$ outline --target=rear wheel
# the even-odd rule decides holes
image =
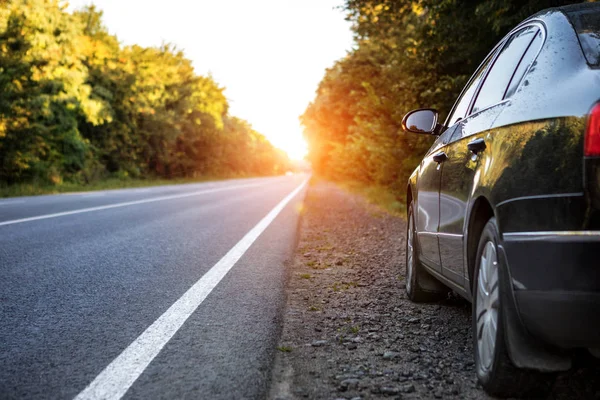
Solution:
[[[408,212],[407,234],[406,249],[406,292],[410,300],[417,302],[426,302],[437,301],[447,297],[448,289],[425,271],[418,258],[416,235],[414,220],[413,206],[410,204]]]
[[[520,369],[514,366],[509,357],[506,346],[504,332],[502,284],[501,280],[506,267],[498,255],[498,246],[499,236],[495,218],[491,218],[485,226],[480,239],[477,254],[474,286],[473,317],[473,331],[475,362],[475,367],[479,381],[487,393],[494,396],[505,397],[521,396],[531,394],[541,394],[548,389],[548,377],[537,371]]]

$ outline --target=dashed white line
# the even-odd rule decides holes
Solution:
[[[74,400],[120,399],[127,391],[185,322],[249,248],[260,235],[264,231],[286,206],[302,189],[307,184],[306,180],[282,200],[219,261],[166,311],[97,376]]]
[[[0,201],[0,206],[8,205],[19,204],[23,203],[26,201],[24,200],[3,200],[5,201]]]
[[[90,193],[82,194],[81,196],[86,198],[89,197],[98,197],[105,196],[108,194],[105,192],[92,192]]]
[[[69,211],[24,218],[0,222],[0,226],[10,225],[34,221],[60,217],[71,215],[98,211],[129,206],[149,203],[188,197],[236,189],[250,187],[266,185],[264,183],[255,183],[251,184],[247,184],[215,188],[196,191],[187,193],[163,196],[140,200],[118,203]]]

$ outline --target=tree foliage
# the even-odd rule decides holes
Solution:
[[[494,45],[521,20],[541,9],[578,2],[566,0],[369,0],[345,0],[345,8],[355,34],[355,48],[327,71],[313,100],[301,118],[309,146],[309,156],[316,172],[334,179],[358,181],[370,185],[384,186],[399,194],[403,194],[407,178],[431,143],[431,139],[416,135],[405,135],[400,128],[404,114],[414,108],[429,107],[440,110],[442,119],[448,113],[467,80]]]
[[[156,177],[192,177],[200,175],[265,174],[279,173],[288,167],[287,157],[247,124],[228,115],[228,103],[220,86],[210,77],[196,74],[191,63],[181,51],[170,45],[153,48],[123,45],[102,25],[102,13],[93,6],[74,13],[67,12],[63,2],[56,0],[0,0],[0,182],[9,184],[25,182],[58,184],[65,180],[85,183],[111,176]]]

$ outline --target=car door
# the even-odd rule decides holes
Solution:
[[[440,217],[440,194],[442,171],[442,165],[447,159],[445,147],[460,124],[454,124],[437,139],[428,153],[421,162],[419,177],[417,184],[417,208],[416,212],[417,218],[416,222],[420,253],[420,260],[431,268],[441,273],[441,267],[440,250],[438,237]],[[460,121],[466,114],[491,58],[490,56],[478,69],[464,89],[454,107],[449,120]]]
[[[463,120],[471,106],[473,99],[489,65],[495,54],[495,50],[480,66],[463,90],[452,110],[446,122],[446,126],[450,125],[436,141],[421,163],[419,177],[417,184],[418,195],[417,200],[416,221],[420,252],[420,260],[433,269],[442,273],[442,261],[440,257],[439,231],[440,225],[440,202],[441,182],[443,166],[448,161],[447,146],[456,135],[460,135]]]
[[[420,254],[419,259],[429,267],[441,273],[441,263],[439,255],[439,245],[437,236],[439,225],[439,193],[441,181],[441,162],[445,159],[441,158],[443,153],[440,149],[444,146],[444,142],[448,135],[441,135],[435,142],[421,163],[419,177],[417,184],[417,192],[418,190],[416,216],[417,234],[419,245]]]
[[[449,143],[444,149],[447,158],[443,166],[440,190],[440,223],[438,236],[443,275],[461,286],[465,285],[465,265],[464,236],[466,215],[480,154],[485,150],[489,134],[488,130],[503,109],[507,88],[525,53],[539,30],[536,25],[525,27],[514,33],[498,46],[496,53],[491,60],[491,67],[485,72],[485,76],[467,113],[468,116],[458,122],[458,126]]]

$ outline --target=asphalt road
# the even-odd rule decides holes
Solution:
[[[304,197],[306,176],[297,176],[225,181],[198,184],[0,200],[0,399],[140,398],[253,399],[265,396],[279,334],[284,296],[285,263],[291,256],[296,236],[300,204]]]

